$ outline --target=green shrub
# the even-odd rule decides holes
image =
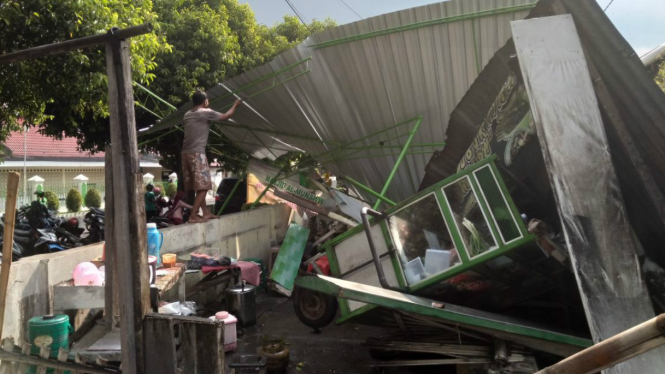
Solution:
[[[82,196],[78,189],[72,188],[68,193],[66,197],[66,206],[69,212],[79,212],[81,208],[82,202]]]
[[[57,195],[54,192],[50,191],[46,191],[45,193],[45,197],[47,201],[47,208],[50,210],[56,211],[56,213],[59,209],[59,199]]]
[[[101,195],[99,191],[93,188],[89,190],[88,190],[85,197],[85,203],[87,207],[98,208],[100,208],[102,204],[102,199]]]
[[[170,183],[166,186],[164,194],[169,197],[172,201],[177,193],[177,185],[174,183]]]

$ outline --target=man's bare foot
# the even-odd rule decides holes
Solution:
[[[220,218],[220,217],[211,213],[207,214],[206,214],[202,217],[205,219],[209,220],[213,219],[217,219]]]
[[[204,218],[206,217],[201,217],[197,215],[193,215],[195,216],[190,216],[190,217],[187,222],[188,223],[200,223],[207,222],[208,219]]]

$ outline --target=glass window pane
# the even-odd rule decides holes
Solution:
[[[502,194],[490,167],[485,167],[475,172],[477,179],[497,225],[505,242],[509,242],[522,236],[507,203]]]
[[[459,230],[465,244],[469,256],[473,257],[492,249],[496,248],[496,243],[492,235],[486,219],[479,205],[470,183],[468,176],[461,179],[443,188],[443,190],[451,209],[453,217]]]
[[[390,231],[406,277],[407,283],[411,285],[431,276],[442,272],[461,262],[447,228],[438,202],[434,194],[431,194],[395,213],[389,217]]]

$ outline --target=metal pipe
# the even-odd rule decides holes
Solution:
[[[385,202],[392,206],[394,206],[398,204],[386,197],[381,195],[368,187],[357,181],[345,175],[344,176],[340,176],[340,179],[347,181],[360,189],[365,192],[366,192],[376,198]]]
[[[368,214],[380,219],[385,219],[386,217],[384,214],[369,208],[363,207],[361,211],[361,215],[365,231],[368,241],[373,260],[381,286],[386,289],[402,292],[403,290],[399,288],[391,286],[390,285],[387,280],[376,249],[371,233],[369,220],[367,216]]]
[[[229,203],[231,199],[234,195],[237,189],[243,180],[244,180],[246,173],[247,172],[243,171],[229,194],[226,199],[224,203],[220,209],[217,213],[218,216],[221,215]]]
[[[35,58],[62,53],[74,50],[86,48],[106,43],[112,38],[117,39],[124,39],[145,34],[151,32],[153,28],[149,22],[141,25],[130,27],[124,29],[112,28],[107,33],[84,37],[74,39],[63,42],[49,44],[5,54],[0,56],[0,65],[13,63]]]
[[[422,116],[418,116],[414,127],[411,131],[402,151],[398,157],[398,158],[380,194],[383,197],[387,191],[399,167],[407,152],[414,137],[417,132],[422,121]],[[380,201],[377,201],[373,208],[376,209],[380,206]]]

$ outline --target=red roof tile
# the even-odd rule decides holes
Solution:
[[[28,131],[26,141],[27,145],[26,150],[26,157],[31,158],[84,158],[88,159],[93,158],[104,158],[104,153],[102,152],[92,155],[88,152],[79,151],[76,138],[66,137],[61,140],[57,140],[53,138],[38,133],[37,129],[33,128]],[[12,132],[6,141],[4,145],[12,151],[12,158],[24,157],[24,134],[20,132]]]

